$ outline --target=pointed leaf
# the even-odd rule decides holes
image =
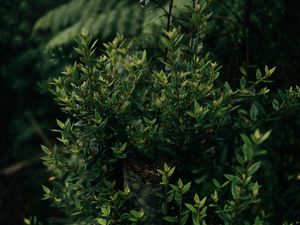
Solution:
[[[174,217],[170,216],[165,216],[167,217],[163,217],[164,220],[171,223],[175,223],[179,221],[178,220],[177,216],[172,216]]]
[[[191,212],[196,213],[197,212],[196,208],[192,205],[187,203],[185,203],[185,205]]]
[[[184,194],[189,190],[191,186],[191,182],[188,182],[187,185],[186,183],[182,189],[182,193]]]
[[[259,112],[257,106],[254,104],[252,104],[250,111],[250,118],[254,121],[256,121],[259,114]]]
[[[255,163],[249,167],[248,171],[249,175],[253,175],[256,171],[257,173],[257,171],[259,168],[261,164],[261,162],[257,162]]]

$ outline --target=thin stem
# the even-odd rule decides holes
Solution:
[[[182,203],[180,203],[179,208],[179,221],[181,221],[182,217]]]
[[[178,80],[179,76],[179,73],[176,72],[175,76],[176,78],[176,92],[177,108],[177,145],[176,143],[177,147],[177,151],[179,152],[180,150],[180,141],[181,137],[180,133],[181,135],[180,122],[180,113],[181,115],[180,106],[180,97]]]
[[[167,32],[169,32],[170,28],[170,24],[172,12],[174,0],[170,0],[169,3],[169,10],[168,15],[167,28]]]
[[[168,15],[168,11],[156,0],[152,0],[167,14],[165,15]]]
[[[29,117],[30,123],[31,121],[32,126],[38,135],[40,136],[44,143],[48,148],[52,149],[52,145],[51,142],[48,137],[41,128],[38,123],[34,117],[30,115]]]
[[[8,166],[5,168],[1,168],[0,172],[0,176],[7,176],[12,175],[18,172],[27,167],[29,167],[33,165],[34,164],[39,162],[42,155],[41,154],[37,154],[39,155],[34,156],[29,159],[25,160],[23,160],[12,165]]]
[[[175,0],[170,0],[169,3],[169,9],[167,23],[167,32],[168,32],[170,31],[171,19],[172,12],[174,1]],[[166,61],[168,53],[168,48],[166,48],[165,55],[165,61]]]

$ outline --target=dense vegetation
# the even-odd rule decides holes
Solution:
[[[278,1],[274,4],[264,1],[212,1],[204,8],[204,1],[186,8],[180,1],[143,1],[146,7],[142,8],[136,1],[120,1],[116,4],[107,4],[102,1],[72,1],[30,3],[5,2],[2,12],[5,24],[15,24],[16,29],[4,26],[1,35],[1,48],[6,49],[1,68],[2,99],[8,110],[2,112],[4,131],[1,140],[4,166],[25,159],[19,165],[32,165],[15,172],[5,169],[1,171],[1,207],[5,211],[0,221],[5,224],[19,224],[23,216],[36,215],[44,220],[53,214],[38,202],[41,195],[37,193],[35,204],[31,203],[31,194],[28,189],[40,190],[40,184],[44,183],[45,198],[50,198],[55,206],[60,207],[59,219],[51,219],[52,223],[77,224],[127,224],[152,223],[209,224],[282,224],[284,220],[296,222],[299,218],[299,139],[299,118],[297,114],[299,107],[299,88],[294,84],[298,81],[297,46],[290,44],[300,35],[292,29],[299,22],[299,3]],[[63,75],[52,80],[51,90],[65,115],[57,111],[49,96],[39,96],[37,91],[44,92],[48,77],[56,74],[66,64],[72,64],[64,69]],[[48,168],[50,182],[41,177],[44,172],[36,161],[39,156],[37,144],[43,141],[44,161]],[[51,127],[55,117],[59,117],[58,123],[61,143],[54,146],[54,134],[46,131]],[[77,40],[76,54],[72,49],[73,38],[83,25],[94,34],[94,39],[84,31]],[[8,203],[16,199],[21,210],[15,218],[8,214],[15,205]],[[100,42],[94,43],[95,39],[106,41],[115,36],[116,32],[123,33],[128,39],[119,36],[103,46]],[[35,23],[38,17],[51,8],[42,18]],[[19,190],[11,189],[17,182]],[[24,23],[18,24],[19,18],[24,18]],[[114,15],[122,11],[120,18]],[[131,19],[126,14],[136,17]]]

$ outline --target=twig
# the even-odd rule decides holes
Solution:
[[[172,12],[174,0],[170,0],[169,3],[169,10],[168,15],[167,28],[167,32],[169,32],[170,28],[170,24]]]
[[[152,0],[167,14],[165,15],[168,15],[168,11],[156,0]]]
[[[52,145],[48,137],[47,136],[40,127],[34,117],[30,115],[29,117],[30,123],[31,121],[32,126],[36,132],[41,138],[46,146],[49,148],[53,147],[52,146]]]
[[[0,175],[8,176],[14,174],[19,171],[25,168],[30,166],[35,163],[39,161],[42,154],[33,157],[33,158],[21,161],[7,167],[0,170]]]
[[[174,0],[169,0],[169,9],[167,23],[167,32],[169,32],[170,28],[170,24],[172,12]],[[165,55],[165,61],[166,61],[168,53],[168,48],[166,48]]]

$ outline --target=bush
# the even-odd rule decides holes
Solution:
[[[269,151],[262,150],[261,145],[270,135],[270,131],[265,132],[255,131],[256,127],[267,131],[267,122],[292,111],[299,101],[300,91],[299,87],[273,92],[267,86],[276,68],[255,71],[255,80],[241,78],[239,87],[233,89],[228,82],[222,82],[220,76],[220,67],[202,52],[202,39],[207,27],[207,20],[210,16],[204,2],[186,8],[182,13],[182,19],[189,29],[169,25],[161,38],[163,55],[155,59],[145,51],[136,50],[131,43],[118,36],[111,42],[104,45],[104,51],[98,56],[91,36],[85,30],[79,35],[78,45],[75,49],[79,56],[78,62],[66,67],[61,76],[53,80],[53,93],[62,110],[68,116],[64,122],[57,120],[60,145],[52,149],[41,147],[46,154],[43,161],[52,174],[53,188],[43,187],[46,199],[51,199],[54,206],[60,208],[65,215],[63,222],[67,224],[161,224],[165,223],[186,224],[267,224],[264,209],[272,200],[260,201],[259,190],[263,190],[255,180],[263,176],[265,172],[258,172],[257,178],[253,177],[261,166],[268,165],[268,158],[262,155]],[[254,133],[250,138],[246,134]],[[172,183],[175,178],[178,182]]]

